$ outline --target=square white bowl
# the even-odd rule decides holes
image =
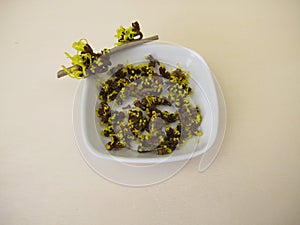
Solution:
[[[153,153],[142,154],[129,149],[107,151],[105,147],[106,141],[99,133],[100,127],[94,112],[97,104],[99,91],[96,86],[98,78],[97,76],[91,76],[81,81],[82,89],[79,96],[75,99],[75,103],[80,106],[74,114],[73,123],[78,132],[75,132],[76,139],[80,139],[83,143],[79,150],[88,158],[94,157],[103,159],[119,161],[124,163],[137,164],[153,164],[167,162],[183,161],[202,154],[209,150],[216,138],[218,131],[219,110],[218,101],[215,84],[212,75],[208,66],[204,59],[197,53],[187,48],[172,44],[167,43],[155,42],[134,47],[111,55],[110,58],[113,65],[130,63],[134,64],[146,62],[145,57],[150,54],[161,62],[172,68],[176,68],[179,64],[181,68],[190,72],[190,85],[193,89],[191,96],[193,103],[200,106],[202,121],[200,128],[204,135],[199,138],[199,144],[194,139],[188,142],[168,155],[157,155]]]

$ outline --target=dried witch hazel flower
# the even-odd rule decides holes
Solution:
[[[202,120],[200,110],[198,106],[193,106],[190,102],[190,96],[192,89],[189,85],[189,73],[183,70],[179,67],[172,71],[168,71],[165,66],[151,55],[145,57],[148,63],[135,65],[131,64],[124,65],[120,64],[110,69],[109,74],[111,75],[105,82],[99,92],[100,107],[96,109],[97,115],[100,120],[100,124],[105,127],[102,134],[111,139],[106,145],[107,150],[116,150],[122,148],[130,148],[134,142],[137,147],[137,151],[141,153],[153,152],[160,155],[172,153],[177,147],[183,144],[193,136],[201,136],[202,132],[199,130]],[[136,99],[132,103],[122,107],[122,112],[109,107],[109,105],[122,105],[127,99],[133,97]],[[172,107],[176,109],[175,112],[170,112],[159,107]],[[163,90],[164,86],[168,90],[168,94],[163,96]]]
[[[118,40],[118,42],[114,44],[117,46],[136,40],[138,40],[143,38],[143,35],[140,30],[140,26],[138,22],[134,22],[133,21],[132,26],[128,27],[130,28],[125,28],[122,26],[121,25],[117,31],[117,33],[115,36]]]

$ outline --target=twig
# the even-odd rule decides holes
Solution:
[[[116,47],[112,48],[108,54],[112,54],[128,48],[143,44],[149,42],[160,39],[158,35],[154,35],[156,36],[153,36],[142,39],[130,42]]]
[[[64,76],[68,75],[66,71],[62,69],[63,70],[59,70],[57,73],[57,78],[60,78]],[[66,68],[69,70],[73,68],[79,69],[80,67],[76,65]]]
[[[142,39],[134,41],[118,46],[111,49],[110,52],[109,52],[105,54],[110,54],[110,55],[115,53],[126,49],[132,47],[139,45],[159,39],[159,36],[157,35],[156,35]],[[67,75],[67,73],[66,71],[62,69],[57,72],[57,78],[60,78]],[[72,69],[73,68],[79,69],[79,66],[75,65],[70,67],[66,68],[68,69]]]

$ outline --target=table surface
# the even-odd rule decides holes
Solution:
[[[300,119],[300,2],[296,0],[210,1],[206,0],[168,1],[67,1],[0,1],[1,50],[0,117],[1,130],[0,141],[0,225],[41,224],[45,225],[120,224],[158,224],[259,225],[297,225],[300,219]],[[114,34],[119,25],[129,26],[135,20],[139,21],[145,36],[160,34],[160,40],[175,43],[193,49],[202,55],[215,73],[223,91],[226,100],[228,116],[227,132],[219,155],[213,165],[203,173],[198,172],[199,158],[194,158],[176,175],[160,184],[137,188],[122,186],[106,180],[92,171],[82,158],[76,146],[73,133],[72,116],[73,99],[79,82],[68,78],[56,79],[56,72],[62,64],[69,64],[63,52],[72,52],[71,43],[85,36],[96,49],[112,46],[115,41]]]

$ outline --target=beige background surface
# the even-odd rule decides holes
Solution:
[[[300,0],[269,1],[265,0],[193,1],[157,1],[11,1],[5,0],[0,2],[1,81],[0,86],[0,225],[45,225],[146,224],[258,225],[300,225],[300,102]],[[159,34],[162,41],[173,42],[190,48],[203,55],[217,76],[226,98],[228,114],[228,125],[225,140],[220,154],[214,164],[204,174],[197,171],[200,158],[193,159],[175,176],[162,184],[141,188],[124,187],[110,182],[97,175],[86,165],[76,147],[72,127],[72,104],[78,81],[69,79],[56,80],[56,72],[62,64],[69,63],[62,52],[71,51],[71,43],[85,36],[96,49],[113,46],[115,29],[120,25],[128,26],[133,20],[139,20],[145,35]]]

